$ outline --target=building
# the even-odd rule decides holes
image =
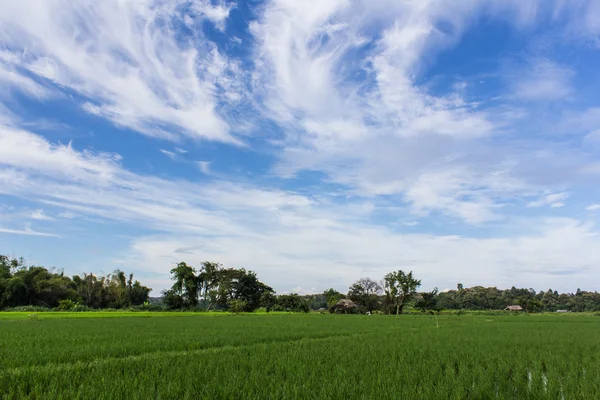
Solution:
[[[352,301],[348,299],[341,299],[335,305],[331,307],[331,312],[342,312],[346,313],[350,312],[354,312],[358,309],[358,305]]]
[[[503,310],[510,311],[523,311],[523,308],[521,306],[517,305],[511,305],[507,307]]]

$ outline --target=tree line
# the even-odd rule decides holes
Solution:
[[[117,270],[105,276],[99,276],[88,272],[82,275],[66,276],[63,271],[45,268],[41,266],[27,265],[23,259],[10,258],[4,255],[0,255],[0,309],[33,306],[66,310],[79,310],[112,308],[121,309],[129,307],[142,306],[148,303],[150,288],[142,285],[138,280],[134,280],[133,274],[126,275],[123,271]]]
[[[555,312],[560,310],[575,312],[593,312],[600,311],[600,293],[578,290],[574,293],[559,293],[555,290],[537,291],[531,288],[526,289],[514,287],[504,290],[493,287],[486,287],[478,286],[465,288],[459,283],[456,289],[439,292],[437,288],[429,292],[416,292],[421,282],[412,277],[412,272],[406,274],[402,271],[397,271],[386,275],[383,281],[378,282],[368,278],[360,279],[350,286],[348,293],[344,294],[332,289],[326,290],[323,294],[306,296],[312,308],[333,310],[335,305],[342,299],[346,298],[351,300],[358,305],[356,312],[381,312],[387,314],[401,314],[407,305],[420,312],[438,312],[444,310],[504,310],[507,306],[517,305],[527,312]]]
[[[404,308],[413,298],[421,281],[413,278],[412,272],[397,271],[386,275],[382,286],[367,278],[359,280],[351,287],[348,297],[330,288],[321,297],[312,295],[286,294],[276,295],[274,289],[257,279],[256,272],[233,268],[224,268],[221,264],[212,262],[202,262],[198,270],[182,261],[170,271],[173,284],[171,288],[163,291],[161,300],[167,309],[191,310],[226,310],[236,312],[251,312],[263,307],[267,312],[277,311],[308,312],[312,310],[333,310],[334,305],[342,299],[349,297],[363,305],[361,310],[374,311],[380,309],[390,314],[401,314]]]
[[[293,294],[276,294],[272,287],[260,281],[255,272],[241,268],[226,268],[215,262],[202,262],[198,269],[181,261],[171,271],[172,287],[163,291],[160,298],[149,298],[151,288],[144,286],[131,275],[118,270],[104,276],[87,273],[71,277],[64,275],[63,271],[26,264],[24,260],[0,255],[0,309],[33,306],[66,310],[119,309],[133,308],[159,310],[178,310],[252,312],[263,307],[267,312],[276,311],[309,312],[313,310],[324,312],[342,312],[401,314],[408,308],[424,312],[447,310],[501,310],[511,305],[520,305],[526,312],[548,312],[562,310],[578,312],[591,311],[600,311],[600,293],[578,290],[574,293],[559,293],[551,289],[537,292],[533,289],[513,288],[504,290],[493,287],[477,286],[465,289],[459,282],[456,289],[440,292],[436,289],[429,292],[417,292],[422,283],[412,273],[400,270],[388,273],[379,281],[368,278],[362,278],[353,283],[345,294],[332,288],[318,294],[305,295]],[[345,299],[351,302],[340,302]]]
[[[255,272],[243,269],[229,268],[224,268],[221,264],[213,262],[202,262],[199,271],[183,262],[179,262],[170,272],[174,283],[172,287],[162,292],[164,305],[170,309],[201,309],[207,311],[212,309],[229,310],[236,312],[251,312],[263,306],[269,310],[273,307],[275,299],[274,290],[269,286],[258,280]]]

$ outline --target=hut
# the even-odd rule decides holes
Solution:
[[[523,308],[521,306],[517,305],[511,305],[507,307],[503,310],[510,311],[523,311]]]
[[[331,312],[344,312],[342,313],[354,312],[358,309],[358,305],[352,301],[348,299],[340,299],[336,304],[331,307]]]

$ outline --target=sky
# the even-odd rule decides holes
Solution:
[[[600,288],[600,2],[592,0],[403,0],[274,0],[270,1],[150,0],[5,0],[0,6],[0,253],[26,258],[29,263],[62,269],[69,274],[108,273],[121,268],[154,289],[153,297],[171,285],[169,272],[180,260],[197,267],[203,260],[253,270],[278,292],[316,293],[330,287],[344,292],[358,278],[381,279],[387,272],[403,269],[422,279],[422,290],[475,286],[522,287],[567,292]]]

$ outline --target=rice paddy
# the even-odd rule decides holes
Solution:
[[[438,316],[438,327],[433,316],[386,316],[295,314],[218,315],[179,313],[40,313],[36,318],[27,314],[0,313],[0,399],[48,399],[69,398],[120,399],[318,399],[453,399],[478,398],[525,399],[529,398],[578,399],[600,398],[600,318],[589,315]]]

